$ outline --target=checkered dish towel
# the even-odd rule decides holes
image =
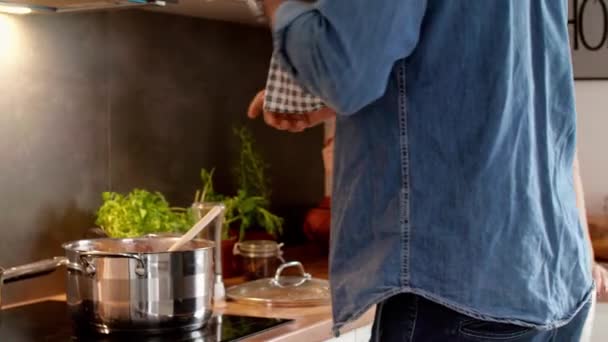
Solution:
[[[269,112],[292,114],[303,114],[319,110],[325,106],[321,99],[309,93],[300,86],[293,78],[280,64],[274,53],[271,59],[270,68],[265,91],[264,106],[264,111]]]

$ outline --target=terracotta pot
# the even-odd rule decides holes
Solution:
[[[233,248],[237,241],[236,237],[229,238],[231,239],[222,240],[222,272],[224,278],[231,278],[239,276],[243,273],[240,266],[240,262],[238,262],[237,256],[233,255]]]
[[[317,246],[322,253],[326,254],[329,252],[330,232],[331,215],[330,198],[326,197],[319,205],[319,206],[308,211],[304,223],[303,230],[309,240]]]

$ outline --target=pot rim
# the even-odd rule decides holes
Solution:
[[[138,241],[147,242],[156,239],[167,240],[171,242],[170,245],[180,239],[179,237],[146,237],[124,238],[111,238],[105,237],[103,238],[86,239],[74,240],[63,243],[61,246],[64,250],[76,252],[88,252],[98,250],[94,248],[89,249],[85,249],[84,246],[89,245],[94,246],[97,241],[97,243],[105,241],[122,242],[126,243],[129,242]],[[168,251],[147,251],[127,252],[119,251],[119,253],[138,255],[149,255],[185,253],[208,250],[214,248],[216,244],[212,241],[203,239],[194,239],[190,241],[201,245],[200,247],[188,249],[184,249],[170,252]]]

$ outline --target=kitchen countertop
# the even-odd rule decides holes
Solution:
[[[304,308],[275,308],[229,302],[223,304],[214,306],[214,311],[218,313],[247,316],[290,319],[294,321],[243,340],[250,342],[305,342],[324,341],[333,338],[331,330],[332,326],[331,307],[327,306]],[[342,335],[355,329],[372,324],[373,320],[373,309],[358,320],[348,325],[341,329]],[[7,306],[7,308],[36,303],[49,300],[62,301],[66,300],[65,295],[53,296]]]
[[[254,305],[249,305],[227,301],[224,306],[220,305],[216,307],[216,311],[228,314],[295,319],[292,323],[285,325],[248,339],[245,341],[292,342],[301,342],[323,341],[333,338],[331,330],[332,326],[331,306],[324,306],[301,308],[276,308]],[[328,263],[327,256],[321,255],[309,246],[286,248],[284,256],[287,261],[296,260],[302,262],[307,272],[316,278],[328,279]],[[372,324],[374,316],[374,310],[372,309],[355,322],[341,329],[341,333],[344,334],[355,329]],[[227,287],[243,282],[243,278],[232,278],[225,281]]]
[[[331,306],[324,306],[300,308],[276,308],[257,305],[248,305],[229,301],[218,305],[213,309],[219,313],[258,317],[281,318],[293,319],[294,321],[249,338],[244,341],[293,342],[309,342],[329,340],[333,337],[331,331],[332,323]],[[302,262],[306,269],[313,277],[327,279],[328,272],[327,257],[315,252],[315,248],[307,246],[289,248],[285,250],[285,260],[297,260]],[[604,341],[608,333],[599,322],[603,322],[608,316],[608,303],[598,303],[593,341]],[[343,328],[340,332],[344,334],[359,328],[372,325],[374,310],[372,309],[355,322]],[[11,307],[49,300],[65,301],[65,295],[59,295],[6,306]],[[225,279],[226,287],[241,283],[245,280],[241,277]]]
[[[332,326],[331,307],[327,306],[288,308],[276,308],[259,305],[249,305],[229,301],[215,305],[214,311],[218,313],[260,317],[293,319],[294,321],[246,339],[244,341],[293,342],[304,342],[323,341],[333,338],[331,330]],[[311,273],[313,277],[327,279],[327,257],[316,253],[311,253],[311,249],[306,246],[290,248],[285,249],[285,260],[297,260],[302,262],[307,272]],[[342,334],[372,324],[374,310],[372,309],[355,322],[341,329]],[[58,295],[7,306],[7,308],[49,300],[65,301],[65,295]],[[243,282],[244,278],[233,278],[224,280],[227,287]]]

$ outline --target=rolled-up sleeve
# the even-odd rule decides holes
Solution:
[[[281,5],[276,13],[273,27],[275,50],[280,61],[307,90],[321,98],[340,114],[353,114],[384,94],[391,69],[397,60],[407,57],[417,45],[423,18],[426,10],[426,0],[320,0],[314,3],[310,3],[294,0],[288,0]]]

